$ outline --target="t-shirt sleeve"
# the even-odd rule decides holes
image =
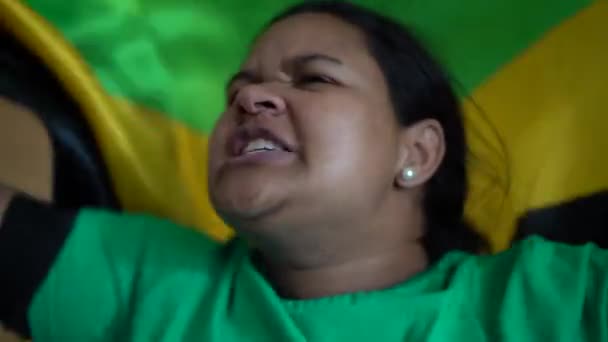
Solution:
[[[589,270],[587,276],[587,288],[583,312],[582,319],[584,333],[583,340],[592,341],[608,341],[608,250],[602,249],[594,245],[588,247],[589,251]]]
[[[536,272],[542,276],[542,266],[546,267],[548,274],[544,279],[538,279],[540,298],[544,297],[545,303],[550,302],[555,304],[544,306],[547,310],[546,316],[548,321],[552,320],[555,325],[565,329],[560,333],[564,340],[579,341],[608,341],[608,251],[592,243],[588,243],[584,245],[570,245],[562,243],[546,243],[542,246],[537,246],[539,251],[537,259],[531,261],[536,264]],[[559,340],[558,336],[554,336],[551,340]],[[571,330],[566,328],[571,326]]]
[[[3,300],[15,295],[21,299],[11,301],[10,315],[18,332],[30,333],[34,340],[81,341],[101,340],[108,341],[124,339],[138,303],[145,295],[146,290],[178,265],[205,272],[205,262],[213,263],[211,256],[221,254],[219,246],[201,234],[168,221],[144,215],[135,215],[88,209],[75,213],[59,212],[51,208],[35,204],[16,203],[7,213],[5,225],[0,229],[7,239],[0,238],[0,242],[5,245],[13,244],[16,256],[11,263],[13,267],[1,279],[8,279],[12,293],[5,292]],[[16,211],[28,214],[32,220],[28,221]]]
[[[561,243],[545,242],[537,239],[536,243],[531,245],[531,253],[536,255],[528,259],[530,267],[526,275],[534,280],[538,294],[535,299],[530,299],[526,301],[527,306],[537,303],[539,313],[535,321],[539,322],[539,327],[555,325],[559,334],[564,340],[579,341],[608,341],[608,251],[592,243],[581,245],[572,245]],[[559,336],[555,335],[546,340],[559,340]],[[542,317],[543,307],[546,311]]]
[[[462,290],[470,296],[475,295],[474,308],[480,308],[476,315],[482,325],[490,332],[491,340],[583,341],[608,341],[608,252],[590,243],[583,245],[573,245],[551,242],[539,237],[533,237],[517,244],[509,250],[498,255],[472,259],[476,276],[471,278],[470,288]]]

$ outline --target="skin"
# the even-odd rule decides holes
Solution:
[[[23,341],[25,340],[21,338],[17,335],[7,330],[3,327],[0,324],[0,342],[18,342]]]
[[[29,109],[6,98],[0,97],[0,166],[0,184],[4,184],[19,190],[39,199],[49,201],[52,196],[52,184],[53,180],[52,167],[52,146],[50,138],[42,122]]]
[[[407,127],[398,125],[381,69],[367,50],[362,33],[356,28],[332,16],[324,14],[300,14],[276,23],[256,41],[241,70],[228,85],[227,107],[217,124],[210,142],[209,186],[212,203],[223,218],[257,247],[261,257],[261,268],[282,296],[294,298],[312,298],[358,291],[386,288],[401,282],[426,268],[428,260],[419,240],[423,234],[424,220],[421,206],[424,184],[434,173],[441,162],[445,149],[442,128],[435,120],[424,120]],[[266,128],[292,146],[293,152],[283,152],[278,159],[236,162],[230,150],[231,138],[238,130]],[[413,180],[403,179],[402,172],[407,166],[417,173]]]

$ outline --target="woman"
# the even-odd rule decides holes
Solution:
[[[473,256],[483,245],[462,220],[466,186],[464,133],[457,100],[442,70],[401,26],[357,6],[333,3],[304,3],[280,15],[256,41],[247,60],[228,84],[226,109],[214,131],[210,147],[209,190],[216,210],[242,237],[223,247],[195,233],[156,218],[90,210],[74,213],[61,211],[3,188],[0,203],[4,215],[0,233],[4,283],[0,318],[14,327],[29,328],[35,340],[232,341],[424,341],[608,340],[608,297],[605,270],[608,254],[591,245],[578,248],[531,239],[498,256]],[[9,261],[4,253],[8,249],[17,256]]]

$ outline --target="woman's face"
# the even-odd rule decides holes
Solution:
[[[239,230],[287,226],[357,224],[375,214],[395,189],[395,175],[399,170],[398,138],[400,130],[389,97],[386,83],[379,67],[368,51],[363,35],[354,27],[327,14],[300,14],[276,23],[255,42],[250,54],[227,87],[227,107],[217,124],[210,143],[209,189],[214,206],[227,222]]]

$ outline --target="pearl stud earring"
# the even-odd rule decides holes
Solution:
[[[402,172],[402,177],[405,181],[409,181],[413,180],[416,176],[416,173],[413,168],[407,167]]]

